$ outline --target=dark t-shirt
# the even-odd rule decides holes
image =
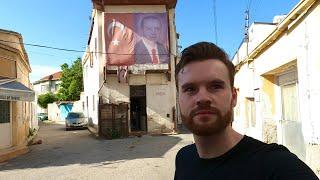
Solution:
[[[247,136],[243,136],[245,137],[234,147],[223,155],[215,158],[207,159],[203,159],[199,157],[195,144],[189,145],[182,148],[178,153],[176,157],[176,163],[175,180],[182,180],[223,179],[223,180],[228,179],[238,180],[242,179],[251,180],[251,179],[258,180],[274,179],[309,180],[318,179],[311,169],[304,163],[300,160],[285,147],[277,144],[267,144]]]

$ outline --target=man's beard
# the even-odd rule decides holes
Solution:
[[[220,133],[220,132],[225,130],[228,125],[232,122],[232,114],[233,116],[232,109],[233,109],[230,105],[230,108],[226,113],[225,115],[222,115],[220,110],[216,108],[212,107],[205,107],[197,108],[191,111],[191,112],[188,117],[182,114],[181,113],[181,117],[184,124],[193,134],[200,136],[208,136]],[[199,120],[200,119],[196,120],[194,116],[195,116],[195,113],[200,110],[207,110],[213,112],[214,112],[215,119],[212,118],[214,117],[209,117],[211,118],[203,121],[208,121],[203,123],[201,122],[194,122]]]

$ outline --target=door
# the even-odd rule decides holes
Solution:
[[[11,146],[12,136],[11,111],[11,105],[10,101],[1,101],[0,99],[0,149],[3,148],[9,147]]]
[[[297,87],[296,83],[292,83],[285,85],[281,86],[282,106],[282,118],[281,122],[282,134],[282,141],[285,146],[292,152],[298,156],[301,160],[305,160],[305,149],[304,140],[302,132],[302,128],[301,123],[299,118],[298,109]]]
[[[147,131],[147,122],[146,103],[146,86],[144,85],[140,86],[130,86],[130,123],[131,131]]]

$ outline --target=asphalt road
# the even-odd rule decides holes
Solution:
[[[168,136],[151,136],[133,137],[125,139],[110,140],[98,139],[93,136],[86,130],[82,130],[64,131],[64,125],[52,124],[41,124],[37,139],[42,139],[42,144],[30,146],[30,152],[7,162],[0,164],[0,180],[21,179],[30,179],[34,180],[41,179],[91,179],[142,180],[162,180],[173,179],[175,155],[180,148],[188,144],[192,143],[193,139],[191,134],[184,134]]]

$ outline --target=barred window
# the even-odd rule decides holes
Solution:
[[[0,101],[0,123],[10,123],[10,102],[8,101]]]

